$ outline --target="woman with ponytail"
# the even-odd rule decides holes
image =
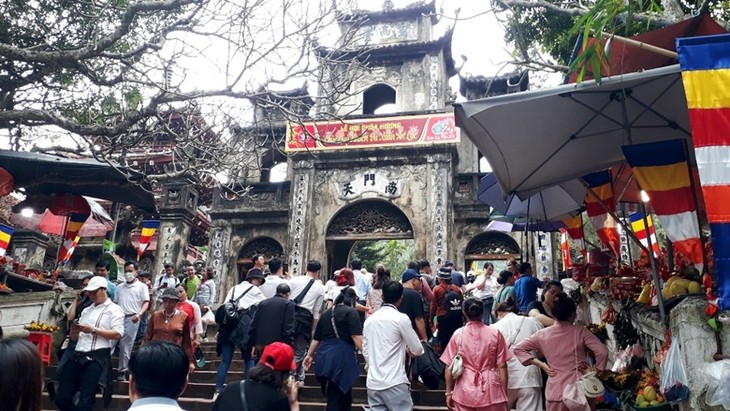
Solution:
[[[512,356],[501,333],[494,328],[483,324],[482,319],[484,308],[482,301],[470,297],[463,303],[463,312],[467,321],[465,325],[454,332],[440,359],[446,366],[445,376],[446,384],[446,403],[450,410],[461,411],[508,411],[508,399],[507,392],[508,380],[507,363]],[[461,355],[463,363],[463,374],[455,380],[451,372],[450,365],[457,354]]]

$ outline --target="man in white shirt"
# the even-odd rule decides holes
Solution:
[[[219,333],[217,339],[217,349],[221,358],[221,362],[218,367],[215,380],[216,388],[213,398],[214,401],[224,387],[225,381],[236,347],[240,349],[243,357],[246,362],[246,372],[254,365],[250,355],[250,350],[243,349],[248,340],[251,323],[253,319],[253,310],[249,309],[265,299],[258,286],[266,282],[263,275],[259,269],[251,269],[247,274],[247,278],[243,281],[229,290],[225,297],[224,302],[235,301],[238,309],[239,323],[227,327],[219,326]]]
[[[367,382],[367,394],[370,411],[397,411],[414,409],[411,396],[409,382],[405,369],[405,362],[407,353],[418,357],[424,353],[424,349],[407,315],[399,312],[397,307],[402,300],[403,292],[403,287],[399,282],[389,281],[382,288],[384,305],[365,321],[363,333],[363,354],[368,365]]]
[[[466,285],[465,287],[467,291],[471,291],[472,296],[482,301],[484,305],[484,312],[482,321],[485,325],[489,325],[495,321],[492,317],[493,306],[494,302],[494,295],[493,291],[495,287],[498,287],[496,280],[493,276],[494,267],[492,263],[486,262],[483,267],[483,272],[477,275],[476,280],[472,283]]]
[[[320,272],[322,267],[320,262],[316,260],[312,260],[307,263],[306,271],[306,275],[296,276],[289,281],[291,290],[290,299],[298,304],[295,313],[295,338],[294,342],[295,360],[297,366],[297,370],[295,376],[299,386],[303,385],[304,377],[304,370],[302,366],[302,362],[308,350],[316,324],[320,316],[321,310],[324,302],[325,290],[324,286],[319,279]],[[308,326],[311,321],[311,327]]]
[[[277,285],[284,283],[288,283],[283,274],[283,266],[282,262],[279,258],[273,257],[268,264],[270,274],[265,277],[264,283],[259,286],[259,289],[266,299],[271,298],[276,294]]]
[[[168,341],[149,341],[132,357],[129,364],[130,372],[130,380],[128,388],[128,394],[132,403],[129,411],[182,411],[177,402],[178,397],[182,394],[187,384],[189,361],[187,355],[180,346]]]
[[[60,411],[89,411],[93,409],[97,390],[100,380],[111,371],[111,349],[112,341],[120,339],[124,332],[124,315],[120,307],[115,304],[108,298],[107,289],[107,280],[103,277],[92,277],[84,290],[92,301],[92,305],[83,310],[78,320],[72,323],[71,327],[80,332],[73,359],[57,370],[59,377],[60,384],[53,400]],[[74,404],[73,399],[77,391],[79,395],[78,403]],[[112,387],[105,384],[107,393],[111,395]]]
[[[158,307],[161,307],[162,301],[161,296],[164,289],[177,287],[180,282],[178,278],[175,276],[174,269],[174,265],[170,263],[164,263],[164,275],[158,275],[155,280],[154,285],[154,290],[156,293],[156,302]]]
[[[124,313],[124,333],[122,338],[119,343],[119,360],[117,381],[126,381],[126,376],[127,368],[135,338],[140,324],[140,317],[147,309],[149,305],[150,299],[148,287],[136,279],[138,268],[137,262],[127,261],[124,266],[125,274],[125,283],[119,285],[116,290],[115,301]]]

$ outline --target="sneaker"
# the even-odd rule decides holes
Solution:
[[[126,376],[126,372],[122,371],[120,372],[119,372],[117,377],[117,381],[122,382],[126,382],[127,380]]]
[[[220,393],[220,390],[218,389],[216,389],[212,397],[212,401],[214,401],[215,402],[218,397]]]

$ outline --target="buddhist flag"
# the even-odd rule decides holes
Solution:
[[[89,214],[73,213],[68,217],[68,221],[67,225],[60,248],[57,264],[59,266],[66,264],[70,259],[79,240],[79,233],[81,228],[89,217]]]
[[[0,224],[0,258],[6,254],[12,235],[15,229],[9,226]]]
[[[594,193],[599,197],[600,201],[593,196],[589,191],[586,195],[586,210],[590,220],[601,242],[602,246],[606,248],[615,256],[619,256],[620,244],[620,238],[616,226],[616,222],[608,212],[604,208],[604,206],[610,210],[615,212],[615,204],[610,171],[607,170],[594,173],[583,177],[586,182]]]
[[[646,219],[648,226],[648,231],[644,221],[644,216],[640,211],[629,215],[629,220],[632,230],[643,246],[649,249],[649,241],[647,237],[651,240],[651,248],[653,251],[655,257],[659,257],[659,247],[656,239],[655,230],[651,216],[652,215],[647,215]]]
[[[567,226],[566,231],[568,235],[572,240],[575,245],[580,251],[583,256],[587,255],[584,240],[583,224],[582,217],[582,213],[574,217],[565,218],[561,221]]]
[[[669,240],[672,241],[673,247],[685,256],[701,271],[703,264],[703,249],[701,241],[695,201],[691,185],[691,181],[684,142],[683,140],[670,140],[653,143],[622,146],[626,159],[641,188],[647,192],[653,209]]]
[[[560,231],[561,235],[560,240],[561,238],[560,247],[563,266],[564,271],[567,271],[572,265],[570,250],[570,247],[568,241],[568,234],[566,229],[561,229]]]
[[[730,169],[727,165],[730,157],[730,74],[730,34],[677,39],[677,48],[682,74],[692,132],[692,138],[711,234],[719,294],[719,305],[722,310],[730,309],[730,200]]]
[[[140,237],[139,244],[137,252],[137,259],[139,260],[149,245],[151,239],[160,225],[160,220],[144,220],[142,225],[142,229]]]

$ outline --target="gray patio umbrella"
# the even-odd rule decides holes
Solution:
[[[506,194],[516,194],[523,200],[545,188],[600,170],[606,169],[623,161],[622,145],[690,137],[687,106],[678,65],[607,78],[600,84],[593,81],[454,104],[456,123],[488,160],[499,183]]]
[[[490,173],[480,179],[478,198],[481,202],[486,203],[505,216],[520,217],[527,217],[531,220],[550,221],[582,208],[584,203],[587,189],[575,179],[545,189],[532,195],[528,199],[523,201],[515,195],[509,195],[505,198],[494,174]]]

